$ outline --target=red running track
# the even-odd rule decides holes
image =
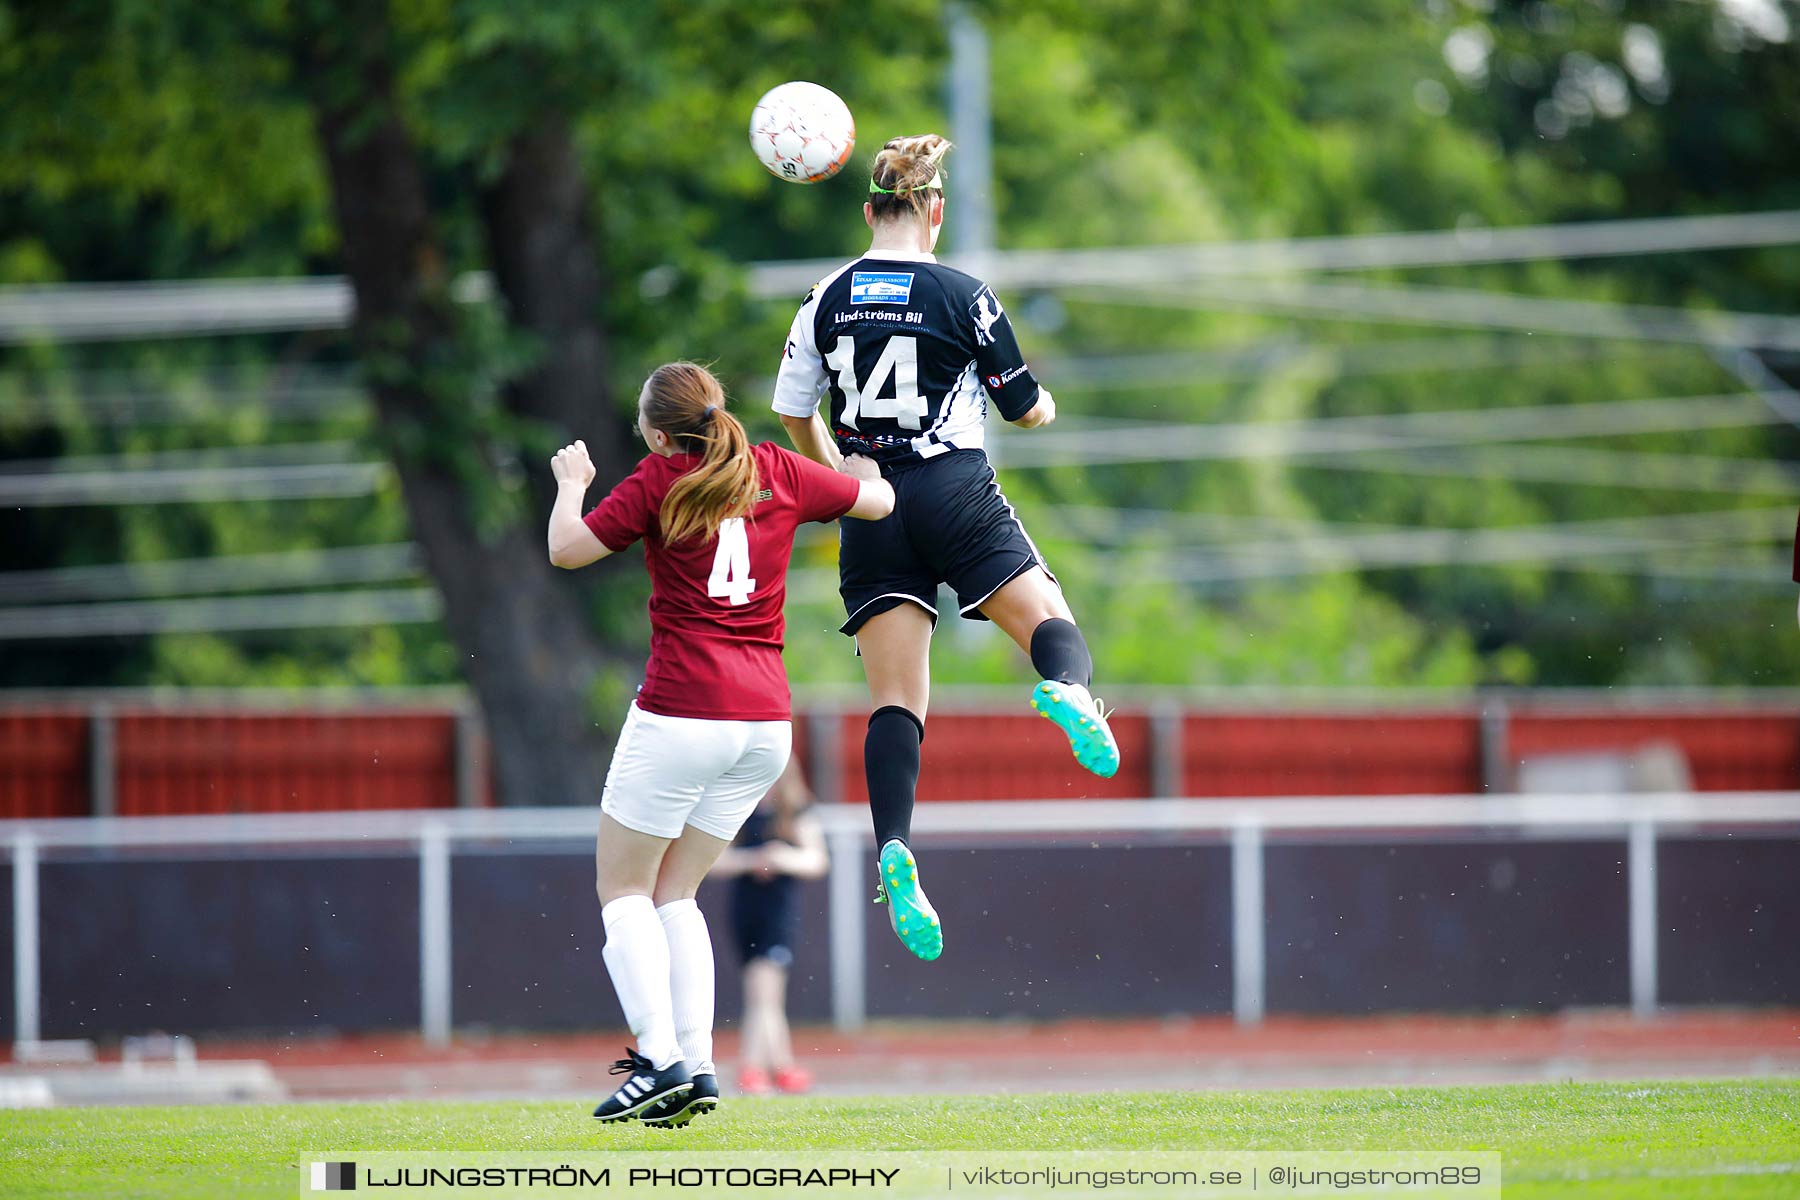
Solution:
[[[1358,1019],[1273,1018],[1249,1030],[1220,1018],[1173,1019],[1160,1022],[959,1023],[883,1024],[853,1035],[812,1028],[795,1030],[796,1051],[824,1094],[1005,1092],[1454,1084],[1606,1079],[1800,1075],[1800,1009],[1735,1012],[1682,1012],[1642,1022],[1612,1010],[1540,1016],[1388,1016]],[[427,1048],[415,1035],[202,1043],[201,1058],[267,1060],[294,1099],[530,1097],[594,1097],[610,1090],[608,1068],[627,1038],[622,1031],[579,1035],[463,1035],[448,1049]],[[731,1087],[737,1038],[726,1032],[717,1045],[725,1086]]]

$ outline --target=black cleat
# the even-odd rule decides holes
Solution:
[[[673,1128],[685,1126],[695,1117],[712,1112],[719,1106],[719,1095],[715,1071],[693,1074],[691,1091],[660,1100],[640,1112],[639,1119],[646,1127]]]
[[[693,1081],[685,1061],[678,1059],[660,1072],[646,1057],[628,1048],[626,1058],[616,1061],[610,1073],[628,1075],[627,1080],[613,1095],[596,1107],[593,1116],[601,1121],[610,1123],[629,1119],[657,1101],[677,1098],[692,1089]]]

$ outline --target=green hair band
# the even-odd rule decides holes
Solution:
[[[931,181],[908,190],[912,191],[936,189],[942,190],[946,177],[946,172],[940,166]],[[884,188],[871,179],[869,190],[871,194],[895,195],[899,194],[897,189]]]

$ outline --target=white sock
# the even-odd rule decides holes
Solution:
[[[656,910],[661,920],[669,951],[671,992],[675,1031],[683,1055],[695,1075],[713,1073],[713,1029],[715,1010],[715,962],[707,921],[692,898],[669,902]]]
[[[630,894],[603,905],[602,914],[606,935],[603,957],[625,1016],[637,1042],[638,1051],[660,1071],[682,1057],[675,1033],[670,986],[670,952],[663,928],[650,897]]]

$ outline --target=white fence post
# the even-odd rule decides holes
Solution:
[[[421,828],[419,842],[420,866],[420,956],[421,1032],[427,1045],[442,1046],[450,1043],[452,1014],[451,1007],[450,846],[448,832],[441,824],[432,821]]]
[[[20,834],[14,841],[12,853],[14,968],[14,1040],[17,1045],[40,1041],[40,994],[38,845],[29,832]]]
[[[854,829],[833,827],[828,832],[830,858],[828,903],[831,1001],[834,1025],[843,1032],[861,1029],[866,1019],[866,907],[868,897],[864,866],[865,855],[862,836]]]
[[[1233,1012],[1238,1025],[1260,1024],[1265,1012],[1265,932],[1263,830],[1251,819],[1243,819],[1231,832],[1232,948],[1234,991]]]
[[[1628,825],[1629,951],[1631,1003],[1634,1016],[1641,1020],[1656,1016],[1658,1000],[1657,828],[1651,820],[1634,820]]]

